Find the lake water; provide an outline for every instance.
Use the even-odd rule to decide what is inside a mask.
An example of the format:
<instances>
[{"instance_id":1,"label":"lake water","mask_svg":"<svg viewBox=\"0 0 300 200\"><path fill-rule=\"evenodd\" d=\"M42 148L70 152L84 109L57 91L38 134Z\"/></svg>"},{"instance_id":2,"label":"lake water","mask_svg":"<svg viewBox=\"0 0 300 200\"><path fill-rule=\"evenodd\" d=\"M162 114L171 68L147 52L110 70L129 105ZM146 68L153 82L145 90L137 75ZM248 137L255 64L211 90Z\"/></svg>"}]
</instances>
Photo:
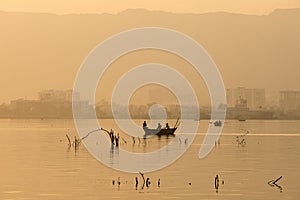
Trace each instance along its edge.
<instances>
[{"instance_id":1,"label":"lake water","mask_svg":"<svg viewBox=\"0 0 300 200\"><path fill-rule=\"evenodd\" d=\"M68 147L66 132L73 139L76 132L72 120L2 120L0 122L0 159L0 200L51 199L73 200L80 199L196 199L240 199L300 199L300 121L255 121L249 120L245 122L231 121L226 121L220 140L211 153L201 161L198 157L198 152L208 126L209 121L201 121L197 136L188 150L182 157L172 164L161 170L145 174L151 181L150 187L141 188L142 179L140 175L120 172L105 166L92 157L82 144L76 151L73 147ZM101 120L105 127L117 130L128 143L121 142L120 147L129 151L148 151L166 145L171 139L179 141L179 137L171 138L151 138L146 148L144 144L133 143L130 137L125 135L115 127L113 120ZM245 144L237 145L236 136L243 134L247 129L250 133L245 136ZM220 184L217 192L214 186L214 178L218 174L220 178ZM284 177L276 183L279 187L273 185L268 185L268 181L276 179L280 176ZM139 178L140 184L136 190L135 186L135 177ZM119 176L120 184L112 184L113 180L117 181ZM160 188L157 185L157 179L161 180ZM187 123L197 123L192 120Z\"/></svg>"}]
</instances>

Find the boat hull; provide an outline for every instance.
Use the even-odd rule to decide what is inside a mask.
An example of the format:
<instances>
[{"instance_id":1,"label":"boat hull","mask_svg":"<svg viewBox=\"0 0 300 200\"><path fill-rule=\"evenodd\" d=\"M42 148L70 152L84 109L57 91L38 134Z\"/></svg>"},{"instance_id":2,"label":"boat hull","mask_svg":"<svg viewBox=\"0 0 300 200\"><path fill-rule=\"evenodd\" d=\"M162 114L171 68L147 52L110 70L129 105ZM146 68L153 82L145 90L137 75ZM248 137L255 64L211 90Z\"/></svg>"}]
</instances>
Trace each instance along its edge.
<instances>
[{"instance_id":1,"label":"boat hull","mask_svg":"<svg viewBox=\"0 0 300 200\"><path fill-rule=\"evenodd\" d=\"M174 135L175 132L177 128L172 128L166 129L168 128L158 129L150 129L145 127L143 128L146 136L152 135L156 135L160 136L165 135Z\"/></svg>"}]
</instances>

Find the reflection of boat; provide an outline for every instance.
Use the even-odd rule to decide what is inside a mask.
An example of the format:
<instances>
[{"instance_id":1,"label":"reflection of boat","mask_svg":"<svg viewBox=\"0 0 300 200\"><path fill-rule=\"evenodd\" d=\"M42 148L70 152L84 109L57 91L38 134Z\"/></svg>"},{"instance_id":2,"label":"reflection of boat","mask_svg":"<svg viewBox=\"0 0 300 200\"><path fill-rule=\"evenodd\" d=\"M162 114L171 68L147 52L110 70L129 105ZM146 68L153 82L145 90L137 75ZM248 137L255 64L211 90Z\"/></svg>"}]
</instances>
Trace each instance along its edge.
<instances>
[{"instance_id":1,"label":"reflection of boat","mask_svg":"<svg viewBox=\"0 0 300 200\"><path fill-rule=\"evenodd\" d=\"M145 136L154 135L159 135L157 136L166 135L174 135L175 131L176 131L177 127L173 128L165 128L157 129L159 128L155 129L151 129L147 127L143 127L143 128L145 132Z\"/></svg>"}]
</instances>

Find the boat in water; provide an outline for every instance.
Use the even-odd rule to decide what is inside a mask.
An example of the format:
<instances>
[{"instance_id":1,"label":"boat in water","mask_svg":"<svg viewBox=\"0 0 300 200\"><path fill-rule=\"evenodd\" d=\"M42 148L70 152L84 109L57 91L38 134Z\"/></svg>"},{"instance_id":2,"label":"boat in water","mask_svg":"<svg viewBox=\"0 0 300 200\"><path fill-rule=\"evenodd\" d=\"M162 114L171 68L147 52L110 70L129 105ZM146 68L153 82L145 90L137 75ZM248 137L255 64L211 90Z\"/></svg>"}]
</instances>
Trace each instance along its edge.
<instances>
[{"instance_id":1,"label":"boat in water","mask_svg":"<svg viewBox=\"0 0 300 200\"><path fill-rule=\"evenodd\" d=\"M222 122L219 120L215 121L213 124L215 125L213 126L220 127L222 126Z\"/></svg>"},{"instance_id":2,"label":"boat in water","mask_svg":"<svg viewBox=\"0 0 300 200\"><path fill-rule=\"evenodd\" d=\"M158 127L155 129L148 128L147 125L146 121L144 121L143 125L143 129L145 133L144 137L145 136L150 136L155 135L160 136L164 135L169 136L175 135L175 131L176 131L180 123L178 120L180 119L178 118L173 128L169 127L168 123L166 123L166 127L162 128L160 124L161 123L158 123Z\"/></svg>"},{"instance_id":3,"label":"boat in water","mask_svg":"<svg viewBox=\"0 0 300 200\"><path fill-rule=\"evenodd\" d=\"M171 128L151 129L147 127L143 127L144 133L145 131L145 136L156 135L160 136L165 135L176 135L174 134L177 129L177 127L175 128Z\"/></svg>"}]
</instances>

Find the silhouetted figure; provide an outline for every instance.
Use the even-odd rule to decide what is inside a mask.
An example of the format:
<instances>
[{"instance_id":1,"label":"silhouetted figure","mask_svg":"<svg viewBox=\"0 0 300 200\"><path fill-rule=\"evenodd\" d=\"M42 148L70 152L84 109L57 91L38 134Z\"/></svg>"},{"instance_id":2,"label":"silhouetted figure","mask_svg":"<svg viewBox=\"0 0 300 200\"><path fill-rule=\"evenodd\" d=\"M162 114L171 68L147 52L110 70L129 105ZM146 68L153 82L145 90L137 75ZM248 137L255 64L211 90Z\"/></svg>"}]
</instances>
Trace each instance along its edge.
<instances>
[{"instance_id":1,"label":"silhouetted figure","mask_svg":"<svg viewBox=\"0 0 300 200\"><path fill-rule=\"evenodd\" d=\"M169 125L170 124L166 123L166 129L170 129Z\"/></svg>"},{"instance_id":2,"label":"silhouetted figure","mask_svg":"<svg viewBox=\"0 0 300 200\"><path fill-rule=\"evenodd\" d=\"M115 180L112 180L112 185L115 185Z\"/></svg>"},{"instance_id":3,"label":"silhouetted figure","mask_svg":"<svg viewBox=\"0 0 300 200\"><path fill-rule=\"evenodd\" d=\"M218 175L216 175L214 183L216 191L217 192L218 192L219 184L219 179Z\"/></svg>"},{"instance_id":4,"label":"silhouetted figure","mask_svg":"<svg viewBox=\"0 0 300 200\"><path fill-rule=\"evenodd\" d=\"M160 131L161 127L162 127L160 123L158 123L158 125L157 129L159 129Z\"/></svg>"},{"instance_id":5,"label":"silhouetted figure","mask_svg":"<svg viewBox=\"0 0 300 200\"><path fill-rule=\"evenodd\" d=\"M135 186L137 190L138 184L138 179L139 178L135 177Z\"/></svg>"},{"instance_id":6,"label":"silhouetted figure","mask_svg":"<svg viewBox=\"0 0 300 200\"><path fill-rule=\"evenodd\" d=\"M147 124L145 120L143 123L143 128L147 127Z\"/></svg>"},{"instance_id":7,"label":"silhouetted figure","mask_svg":"<svg viewBox=\"0 0 300 200\"><path fill-rule=\"evenodd\" d=\"M160 177L158 180L158 184L157 182L159 189L160 187Z\"/></svg>"},{"instance_id":8,"label":"silhouetted figure","mask_svg":"<svg viewBox=\"0 0 300 200\"><path fill-rule=\"evenodd\" d=\"M133 144L135 144L135 139L132 135Z\"/></svg>"}]
</instances>

